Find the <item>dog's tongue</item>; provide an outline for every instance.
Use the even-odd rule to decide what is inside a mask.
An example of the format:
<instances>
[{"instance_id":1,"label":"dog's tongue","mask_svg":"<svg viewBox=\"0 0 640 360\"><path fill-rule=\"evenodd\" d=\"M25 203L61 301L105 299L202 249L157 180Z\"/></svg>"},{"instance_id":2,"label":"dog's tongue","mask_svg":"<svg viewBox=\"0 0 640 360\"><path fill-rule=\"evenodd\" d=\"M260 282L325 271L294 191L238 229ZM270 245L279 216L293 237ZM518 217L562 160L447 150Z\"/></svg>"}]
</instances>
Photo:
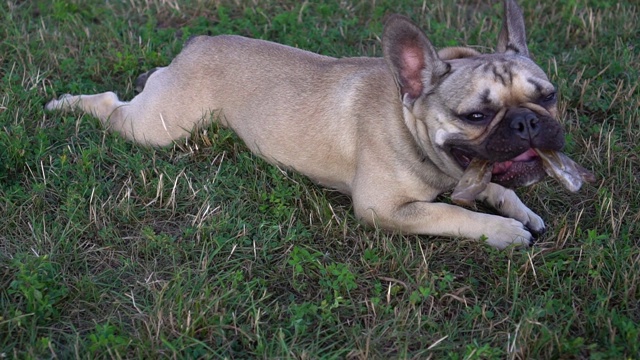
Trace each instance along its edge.
<instances>
[{"instance_id":1,"label":"dog's tongue","mask_svg":"<svg viewBox=\"0 0 640 360\"><path fill-rule=\"evenodd\" d=\"M511 166L512 166L513 162L525 162L530 160L538 156L534 149L529 149L516 157L510 160L502 162L495 163L493 167L492 174L502 174L508 171Z\"/></svg>"},{"instance_id":2,"label":"dog's tongue","mask_svg":"<svg viewBox=\"0 0 640 360\"><path fill-rule=\"evenodd\" d=\"M528 150L516 157L517 158L515 158L511 160L515 162L522 161L528 161L538 156L536 152L533 148Z\"/></svg>"}]
</instances>

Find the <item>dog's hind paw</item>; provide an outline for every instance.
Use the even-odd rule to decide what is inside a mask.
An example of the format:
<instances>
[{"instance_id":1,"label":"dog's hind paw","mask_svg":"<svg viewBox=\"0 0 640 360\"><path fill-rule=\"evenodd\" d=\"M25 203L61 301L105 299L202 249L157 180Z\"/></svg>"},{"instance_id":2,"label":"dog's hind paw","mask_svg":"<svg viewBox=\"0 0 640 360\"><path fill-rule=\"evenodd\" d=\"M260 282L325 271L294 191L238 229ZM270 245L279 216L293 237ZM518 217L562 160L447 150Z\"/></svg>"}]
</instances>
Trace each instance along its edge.
<instances>
[{"instance_id":1,"label":"dog's hind paw","mask_svg":"<svg viewBox=\"0 0 640 360\"><path fill-rule=\"evenodd\" d=\"M68 94L64 94L57 99L53 99L48 102L45 106L45 110L50 111L66 110L70 109L73 105L71 102L72 95Z\"/></svg>"}]
</instances>

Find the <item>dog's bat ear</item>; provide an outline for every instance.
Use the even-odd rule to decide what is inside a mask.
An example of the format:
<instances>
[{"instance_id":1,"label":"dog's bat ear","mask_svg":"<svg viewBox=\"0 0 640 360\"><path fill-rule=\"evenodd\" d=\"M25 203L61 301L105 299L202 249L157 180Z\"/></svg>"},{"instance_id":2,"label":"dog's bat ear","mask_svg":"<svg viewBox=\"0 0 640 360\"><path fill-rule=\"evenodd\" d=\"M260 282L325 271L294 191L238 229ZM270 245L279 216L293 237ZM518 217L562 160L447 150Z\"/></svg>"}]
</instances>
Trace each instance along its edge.
<instances>
[{"instance_id":1,"label":"dog's bat ear","mask_svg":"<svg viewBox=\"0 0 640 360\"><path fill-rule=\"evenodd\" d=\"M514 0L504 0L504 18L502 28L498 39L497 52L515 54L529 57L529 52L526 43L526 34L523 15L521 10Z\"/></svg>"},{"instance_id":2,"label":"dog's bat ear","mask_svg":"<svg viewBox=\"0 0 640 360\"><path fill-rule=\"evenodd\" d=\"M404 101L411 104L421 95L427 92L434 86L438 84L441 78L449 72L451 66L439 58L438 53L421 29L407 18L400 15L392 15L386 20L382 40L384 57L398 84Z\"/></svg>"}]
</instances>

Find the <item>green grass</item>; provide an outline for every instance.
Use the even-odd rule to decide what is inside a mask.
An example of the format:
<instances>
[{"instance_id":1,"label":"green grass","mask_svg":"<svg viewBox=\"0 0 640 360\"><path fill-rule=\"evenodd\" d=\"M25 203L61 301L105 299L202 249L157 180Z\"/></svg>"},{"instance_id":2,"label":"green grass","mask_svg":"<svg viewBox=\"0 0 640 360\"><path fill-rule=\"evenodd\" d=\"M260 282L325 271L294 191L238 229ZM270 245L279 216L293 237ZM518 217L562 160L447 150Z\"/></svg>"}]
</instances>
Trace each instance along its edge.
<instances>
[{"instance_id":1,"label":"green grass","mask_svg":"<svg viewBox=\"0 0 640 360\"><path fill-rule=\"evenodd\" d=\"M557 182L547 181L519 191L524 201L545 218L549 229L536 248L500 252L473 241L389 234L362 226L354 218L349 198L316 186L301 176L281 171L250 154L231 132L212 126L199 132L191 141L160 150L136 146L102 130L94 117L43 113L45 100L64 93L91 93L114 90L125 98L132 98L134 76L153 67L166 65L190 35L233 33L285 43L332 56L380 55L381 20L390 12L405 13L421 24L437 47L471 43L488 52L495 45L501 17L501 4L487 1L337 1L313 2L258 0L251 7L243 2L189 1L10 0L0 3L0 254L0 358L363 358L507 359L550 358L630 359L640 357L640 144L640 24L640 9L635 1L575 0L546 1L522 0L532 53L559 88L561 117L567 129L567 153L597 174L598 181L575 194L566 193Z\"/></svg>"}]
</instances>

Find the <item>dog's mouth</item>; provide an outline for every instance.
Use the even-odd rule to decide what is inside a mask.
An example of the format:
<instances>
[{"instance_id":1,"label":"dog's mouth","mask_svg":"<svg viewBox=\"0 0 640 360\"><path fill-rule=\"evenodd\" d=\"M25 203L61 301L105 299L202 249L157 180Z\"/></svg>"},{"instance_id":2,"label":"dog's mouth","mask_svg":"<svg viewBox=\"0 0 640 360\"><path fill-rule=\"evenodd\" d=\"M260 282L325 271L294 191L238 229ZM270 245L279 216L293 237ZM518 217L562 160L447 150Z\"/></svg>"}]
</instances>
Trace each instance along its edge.
<instances>
[{"instance_id":1,"label":"dog's mouth","mask_svg":"<svg viewBox=\"0 0 640 360\"><path fill-rule=\"evenodd\" d=\"M543 179L546 175L542 160L533 148L531 148L521 154L507 161L497 162L493 163L492 175L491 182L493 182L508 187L513 188L531 185ZM476 155L468 151L458 148L452 148L451 153L462 168L466 169Z\"/></svg>"}]
</instances>

